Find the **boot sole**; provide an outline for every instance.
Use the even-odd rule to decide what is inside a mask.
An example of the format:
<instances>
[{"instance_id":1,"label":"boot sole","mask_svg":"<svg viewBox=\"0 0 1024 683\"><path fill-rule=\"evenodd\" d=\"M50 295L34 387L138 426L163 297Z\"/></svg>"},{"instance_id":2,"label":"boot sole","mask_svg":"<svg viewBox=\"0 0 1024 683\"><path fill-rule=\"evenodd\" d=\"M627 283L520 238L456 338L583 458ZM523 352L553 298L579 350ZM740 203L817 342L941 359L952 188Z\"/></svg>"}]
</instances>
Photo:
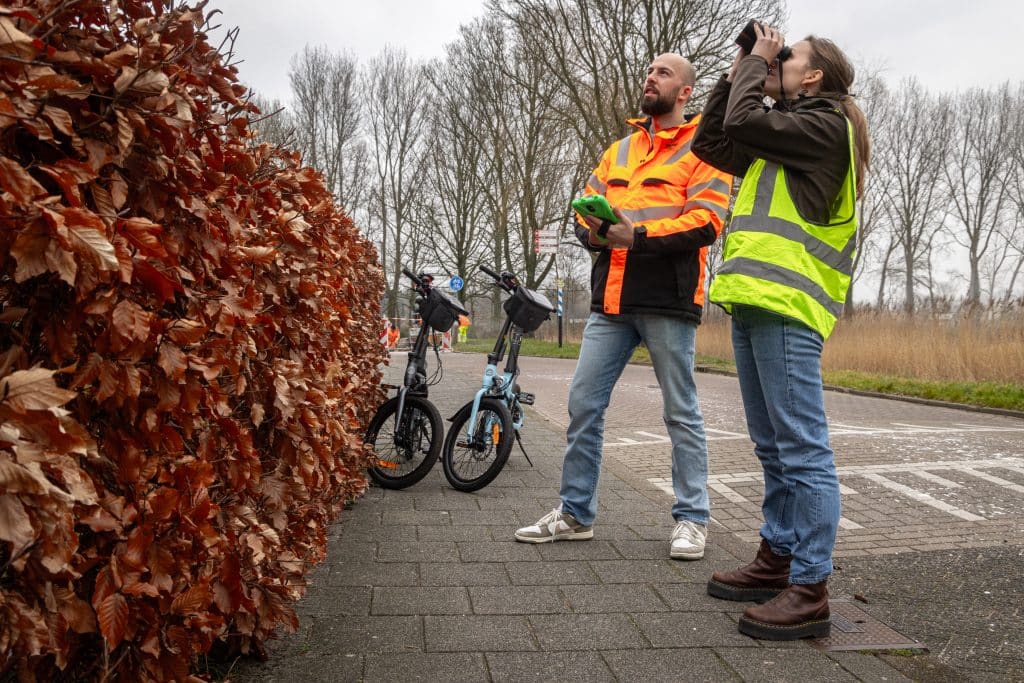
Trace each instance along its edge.
<instances>
[{"instance_id":1,"label":"boot sole","mask_svg":"<svg viewBox=\"0 0 1024 683\"><path fill-rule=\"evenodd\" d=\"M781 641L796 640L804 638L821 638L830 636L830 619L816 620L793 625L778 625L764 623L741 616L738 623L739 632L752 637L760 639Z\"/></svg>"},{"instance_id":2,"label":"boot sole","mask_svg":"<svg viewBox=\"0 0 1024 683\"><path fill-rule=\"evenodd\" d=\"M764 602L773 598L785 590L784 588L771 589L769 588L747 588L737 587L711 580L710 579L707 585L707 593L711 596L720 599L745 602L751 601L756 602Z\"/></svg>"}]
</instances>

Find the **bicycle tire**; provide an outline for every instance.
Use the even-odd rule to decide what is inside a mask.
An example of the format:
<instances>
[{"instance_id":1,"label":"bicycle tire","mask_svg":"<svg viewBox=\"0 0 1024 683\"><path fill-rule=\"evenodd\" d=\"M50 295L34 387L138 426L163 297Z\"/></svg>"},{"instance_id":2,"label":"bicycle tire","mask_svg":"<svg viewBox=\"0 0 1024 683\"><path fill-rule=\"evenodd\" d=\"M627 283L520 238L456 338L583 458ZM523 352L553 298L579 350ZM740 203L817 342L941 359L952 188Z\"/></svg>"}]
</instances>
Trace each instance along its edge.
<instances>
[{"instance_id":1,"label":"bicycle tire","mask_svg":"<svg viewBox=\"0 0 1024 683\"><path fill-rule=\"evenodd\" d=\"M453 417L445 442L442 457L442 463L445 476L451 486L457 490L467 492L479 490L493 481L501 471L509 458L515 437L510 410L502 400L486 396L481 400L477 416L477 426L473 444L465 443L465 428L472 410L472 402L466 404ZM492 436L496 427L498 431L497 444Z\"/></svg>"},{"instance_id":2,"label":"bicycle tire","mask_svg":"<svg viewBox=\"0 0 1024 683\"><path fill-rule=\"evenodd\" d=\"M438 459L442 443L444 425L438 409L426 398L407 395L405 401L404 414L408 416L409 426L413 431L404 445L396 442L396 432L399 427L395 418L398 406L398 396L382 404L369 423L364 440L366 444L371 445L377 458L377 463L368 468L368 474L374 482L383 488L394 489L403 489L416 483L425 477Z\"/></svg>"}]
</instances>

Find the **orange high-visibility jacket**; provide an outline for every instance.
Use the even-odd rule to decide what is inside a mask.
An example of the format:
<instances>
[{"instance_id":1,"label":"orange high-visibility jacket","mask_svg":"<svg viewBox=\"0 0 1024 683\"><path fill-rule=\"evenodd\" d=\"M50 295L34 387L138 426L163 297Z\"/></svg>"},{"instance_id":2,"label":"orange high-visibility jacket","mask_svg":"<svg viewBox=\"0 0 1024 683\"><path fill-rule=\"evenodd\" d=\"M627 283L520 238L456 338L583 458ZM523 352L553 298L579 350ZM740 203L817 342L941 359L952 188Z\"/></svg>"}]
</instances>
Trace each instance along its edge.
<instances>
[{"instance_id":1,"label":"orange high-visibility jacket","mask_svg":"<svg viewBox=\"0 0 1024 683\"><path fill-rule=\"evenodd\" d=\"M588 182L583 195L603 194L612 206L619 208L634 223L634 242L630 249L609 249L590 245L588 228L581 222L576 228L576 235L586 248L600 252L592 270L592 310L606 314L651 313L681 316L699 322L704 303L707 248L719 235L728 211L732 177L701 161L689 149L700 119L698 114L676 127L654 133L651 118L628 121L638 130L609 146Z\"/></svg>"}]
</instances>

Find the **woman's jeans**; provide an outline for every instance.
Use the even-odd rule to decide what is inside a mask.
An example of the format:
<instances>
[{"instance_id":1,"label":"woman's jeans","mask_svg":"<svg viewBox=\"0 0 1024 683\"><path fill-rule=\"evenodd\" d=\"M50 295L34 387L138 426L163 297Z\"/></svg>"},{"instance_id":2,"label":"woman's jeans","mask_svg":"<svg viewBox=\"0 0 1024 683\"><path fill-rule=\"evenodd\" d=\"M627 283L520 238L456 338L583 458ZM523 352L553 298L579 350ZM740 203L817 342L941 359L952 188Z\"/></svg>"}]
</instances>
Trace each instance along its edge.
<instances>
[{"instance_id":1,"label":"woman's jeans","mask_svg":"<svg viewBox=\"0 0 1024 683\"><path fill-rule=\"evenodd\" d=\"M796 584L812 584L825 580L832 572L832 555L840 514L840 490L825 414L820 365L823 340L820 334L801 323L756 307L734 306L732 327L734 352L749 433L764 471L765 489L761 535L777 555L792 555L790 582Z\"/></svg>"},{"instance_id":2,"label":"woman's jeans","mask_svg":"<svg viewBox=\"0 0 1024 683\"><path fill-rule=\"evenodd\" d=\"M696 324L683 319L664 315L624 314L609 316L592 312L585 329L578 364L574 373L569 396L569 423L561 486L562 509L582 524L591 526L597 514L597 488L602 452L605 413L614 386L639 343L643 341L648 349L663 396L663 416L672 444L672 478L676 501L671 510L676 521L688 520L706 526L710 517L707 487L707 450L703 420L697 399L693 371Z\"/></svg>"}]
</instances>

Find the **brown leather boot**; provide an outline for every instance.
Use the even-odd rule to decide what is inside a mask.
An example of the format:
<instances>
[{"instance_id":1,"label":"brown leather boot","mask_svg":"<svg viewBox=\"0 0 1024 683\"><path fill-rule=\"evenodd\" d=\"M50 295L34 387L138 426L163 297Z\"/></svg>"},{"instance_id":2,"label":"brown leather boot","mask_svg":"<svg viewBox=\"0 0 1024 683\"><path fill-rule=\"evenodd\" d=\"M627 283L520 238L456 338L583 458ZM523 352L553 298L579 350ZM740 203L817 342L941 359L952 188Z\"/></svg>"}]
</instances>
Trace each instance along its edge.
<instances>
[{"instance_id":1,"label":"brown leather boot","mask_svg":"<svg viewBox=\"0 0 1024 683\"><path fill-rule=\"evenodd\" d=\"M793 640L810 637L827 637L830 633L830 615L826 580L815 584L792 584L783 592L768 602L747 608L739 621L738 627L740 632L756 638L772 640Z\"/></svg>"},{"instance_id":2,"label":"brown leather boot","mask_svg":"<svg viewBox=\"0 0 1024 683\"><path fill-rule=\"evenodd\" d=\"M736 601L754 601L761 602L771 599L786 589L789 585L790 556L780 556L773 553L766 540L762 539L760 547L754 561L747 565L728 572L714 572L707 585L708 594L717 598Z\"/></svg>"}]
</instances>

